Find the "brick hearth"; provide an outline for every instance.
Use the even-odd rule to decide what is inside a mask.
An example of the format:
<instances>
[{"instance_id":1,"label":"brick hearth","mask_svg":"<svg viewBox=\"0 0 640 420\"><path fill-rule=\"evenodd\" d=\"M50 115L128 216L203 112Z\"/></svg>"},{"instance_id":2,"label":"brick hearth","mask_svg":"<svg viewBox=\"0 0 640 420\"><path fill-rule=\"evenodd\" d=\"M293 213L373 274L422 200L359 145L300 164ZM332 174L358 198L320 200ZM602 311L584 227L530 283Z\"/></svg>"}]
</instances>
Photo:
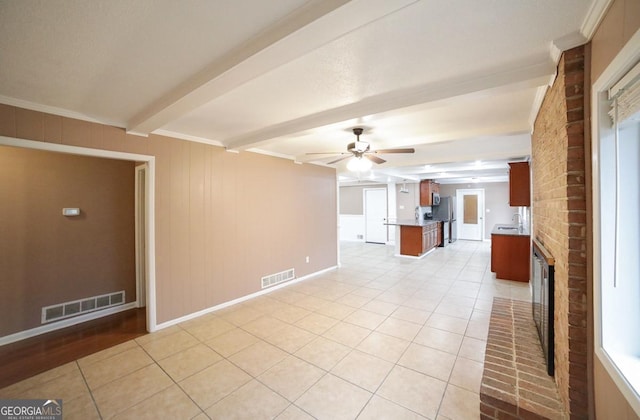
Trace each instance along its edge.
<instances>
[{"instance_id":1,"label":"brick hearth","mask_svg":"<svg viewBox=\"0 0 640 420\"><path fill-rule=\"evenodd\" d=\"M531 312L531 303L495 297L491 315L480 394L481 419L567 419L563 405L560 400L557 388L553 378L547 375L543 353Z\"/></svg>"}]
</instances>

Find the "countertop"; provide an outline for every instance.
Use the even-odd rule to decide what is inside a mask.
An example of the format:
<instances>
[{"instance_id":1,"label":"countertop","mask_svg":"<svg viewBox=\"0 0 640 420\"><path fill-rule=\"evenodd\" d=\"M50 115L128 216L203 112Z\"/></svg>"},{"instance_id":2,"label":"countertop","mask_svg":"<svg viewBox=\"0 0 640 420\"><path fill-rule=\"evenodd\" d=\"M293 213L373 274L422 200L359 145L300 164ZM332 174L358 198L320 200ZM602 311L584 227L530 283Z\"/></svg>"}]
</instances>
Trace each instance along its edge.
<instances>
[{"instance_id":1,"label":"countertop","mask_svg":"<svg viewBox=\"0 0 640 420\"><path fill-rule=\"evenodd\" d=\"M392 219L383 224L387 225L408 226L418 227L422 227L431 225L435 223L439 223L439 221L434 220L430 220L400 219Z\"/></svg>"},{"instance_id":2,"label":"countertop","mask_svg":"<svg viewBox=\"0 0 640 420\"><path fill-rule=\"evenodd\" d=\"M492 235L497 235L520 236L530 236L529 228L523 227L519 228L518 225L510 224L496 224L491 232Z\"/></svg>"}]
</instances>

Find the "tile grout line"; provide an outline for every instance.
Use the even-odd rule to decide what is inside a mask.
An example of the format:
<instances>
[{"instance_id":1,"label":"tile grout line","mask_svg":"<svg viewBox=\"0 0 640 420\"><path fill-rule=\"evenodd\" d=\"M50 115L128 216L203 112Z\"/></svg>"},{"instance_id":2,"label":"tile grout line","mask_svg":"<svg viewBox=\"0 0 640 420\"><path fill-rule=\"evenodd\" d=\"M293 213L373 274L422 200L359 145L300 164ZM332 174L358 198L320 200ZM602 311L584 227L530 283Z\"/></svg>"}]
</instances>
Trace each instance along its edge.
<instances>
[{"instance_id":1,"label":"tile grout line","mask_svg":"<svg viewBox=\"0 0 640 420\"><path fill-rule=\"evenodd\" d=\"M435 292L438 297L437 302L434 306L433 310L427 311L421 308L409 306L405 306L406 302L414 297L419 292L431 292L425 287L428 283L425 280L419 281L419 275L412 279L412 275L423 269L421 266L413 270L403 271L401 276L398 277L394 276L388 283L384 284L384 278L386 273L393 272L397 267L386 266L379 275L365 282L352 282L336 279L332 276L324 279L338 284L349 285L349 291L343 293L333 294L329 293L321 296L312 291L303 294L307 297L314 297L319 299L323 299L332 304L342 305L352 310L346 316L342 316L338 313L331 315L320 312L322 308L328 305L311 310L307 307L299 306L294 303L290 303L277 299L277 297L269 297L279 302L284 303L301 308L310 312L303 317L292 321L280 319L274 316L272 311L256 310L262 313L262 316L268 316L295 328L299 328L313 335L313 338L306 344L296 349L293 353L268 341L275 333L264 337L260 337L243 328L252 321L240 325L229 323L234 326L233 330L238 329L252 336L261 342L274 347L286 354L285 358L292 356L299 360L321 369L324 373L299 396L293 401L292 401L280 394L257 378L273 367L278 365L283 359L266 370L255 376L246 371L230 360L230 357L242 351L240 350L226 357L222 355L205 342L218 336L225 334L225 332L219 334L214 337L210 337L206 340L197 337L181 324L177 324L180 330L167 335L169 337L174 334L184 331L198 343L186 347L168 355L160 360L154 359L144 346L135 340L133 340L156 365L160 368L162 372L170 378L172 384L176 384L200 410L205 416L206 413L167 371L160 365L160 361L190 349L201 344L205 346L221 357L219 361L226 360L234 366L244 372L250 377L290 403L282 412L285 411L307 392L311 389L321 380L329 374L355 386L371 394L367 401L360 410L360 415L376 395L397 405L403 406L395 402L379 395L377 393L388 378L393 369L398 366L429 377L434 378L433 376L421 372L398 364L409 348L413 344L423 346L415 341L418 334L426 327L432 328L461 336L462 340L460 345L454 355L455 359L452 369L450 370L446 381L435 378L445 383L445 393L450 382L453 370L458 359L463 358L460 354L462 347L462 343L465 338L476 338L467 335L472 321L475 313L484 311L476 307L480 298L480 291L482 286L485 282L484 273L480 284L479 289L475 296L473 306L470 307L470 315L466 318L461 318L443 313L436 312L439 306L444 303L451 304L458 304L445 301L447 297L460 298L466 298L470 296L451 294L453 290L455 283L459 281L467 281L461 277L473 254L466 259L467 262L457 271L456 278L451 278L445 283L441 283L444 287L439 291ZM378 356L358 349L358 346L373 334L373 332L389 337L406 341L409 343L394 363L374 391L370 391L360 386L333 373L333 369L341 363L346 358L350 355L354 354L356 350L375 358L386 361ZM315 340L321 337L327 340L343 345L345 344L332 338L324 336L326 333L336 326L341 324L353 326L366 329L369 332L353 346L348 345L349 351L333 365L332 369L326 370L301 358L296 353L307 345L311 344ZM403 337L397 337L386 332L378 331L378 328L391 319L401 322L406 322L420 327L409 341ZM336 324L331 327L320 334L308 330L297 325L297 322L312 314L325 316L336 320ZM462 334L455 333L438 326L428 326L427 324L434 314L444 315L452 318L465 319L467 323ZM384 319L373 329L359 325L347 320L350 315L360 310L378 315L383 315ZM406 308L427 313L429 314L423 322L418 322L392 316L402 308ZM376 300L395 306L395 309L386 315L363 308L367 304ZM373 297L358 295L354 292L375 282L376 286L387 286L383 289L375 288L380 292ZM367 302L358 307L343 303L338 301L351 294L362 297L367 298ZM89 387L83 372L76 359L75 364L81 372L85 385L89 391L98 414L102 417L94 398L93 393ZM200 369L186 377L181 379L182 381L207 369L216 363ZM213 404L223 400L243 386L247 383L241 385ZM133 407L165 390L165 388L142 400L132 406ZM380 296L386 293L390 293L389 297L391 301L380 299ZM444 398L444 394L440 401L436 414L440 411ZM406 298L397 299L393 298L394 295L399 296L406 296ZM253 308L248 305L242 305L237 308L240 310L244 307ZM413 293L402 293L402 290L411 290ZM150 364L127 374L130 374L151 365ZM228 322L220 315L215 318ZM425 346L426 347L441 351L440 349ZM305 410L296 405L297 408L305 412ZM395 287L398 291L390 292ZM485 268L484 272L485 274L489 268ZM406 407L405 408L413 412L410 408ZM445 262L440 268L444 267ZM435 286L440 283L434 283ZM453 353L445 352L449 354Z\"/></svg>"},{"instance_id":2,"label":"tile grout line","mask_svg":"<svg viewBox=\"0 0 640 420\"><path fill-rule=\"evenodd\" d=\"M97 413L101 420L102 418L103 420L103 416L99 409L96 401L92 391L86 379L85 375L78 362L78 360L77 360L73 363L75 363L82 377L84 383L90 396Z\"/></svg>"}]
</instances>

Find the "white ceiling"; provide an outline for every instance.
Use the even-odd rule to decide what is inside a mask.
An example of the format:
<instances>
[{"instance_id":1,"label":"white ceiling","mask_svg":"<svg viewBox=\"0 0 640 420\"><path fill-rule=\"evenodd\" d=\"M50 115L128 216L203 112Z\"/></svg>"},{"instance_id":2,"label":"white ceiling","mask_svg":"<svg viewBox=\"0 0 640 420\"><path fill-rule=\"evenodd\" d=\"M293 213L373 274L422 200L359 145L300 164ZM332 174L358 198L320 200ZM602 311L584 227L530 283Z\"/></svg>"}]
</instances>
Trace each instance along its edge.
<instances>
[{"instance_id":1,"label":"white ceiling","mask_svg":"<svg viewBox=\"0 0 640 420\"><path fill-rule=\"evenodd\" d=\"M530 131L546 86L553 80L559 52L588 41L610 0L321 0L233 0L111 0L107 2L77 1L0 0L0 102L115 125L137 134L159 133L244 151L254 151L322 165L336 158L331 155L305 155L309 152L342 151L355 139L350 129L356 126L366 127L362 138L374 148L415 147L416 154L384 154L387 163L376 165L372 174L349 174L344 161L334 165L345 180L374 179L378 181L435 178L447 183L455 179L506 180L506 160L526 158L530 153Z\"/></svg>"}]
</instances>

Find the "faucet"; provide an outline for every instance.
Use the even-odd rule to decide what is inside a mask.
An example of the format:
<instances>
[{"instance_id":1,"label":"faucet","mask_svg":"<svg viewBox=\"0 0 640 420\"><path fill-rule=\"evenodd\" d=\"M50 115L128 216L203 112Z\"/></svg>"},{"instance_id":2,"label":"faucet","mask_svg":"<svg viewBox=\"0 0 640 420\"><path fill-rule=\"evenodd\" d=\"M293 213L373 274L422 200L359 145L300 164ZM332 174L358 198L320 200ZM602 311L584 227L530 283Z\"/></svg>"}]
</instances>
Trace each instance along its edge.
<instances>
[{"instance_id":1,"label":"faucet","mask_svg":"<svg viewBox=\"0 0 640 420\"><path fill-rule=\"evenodd\" d=\"M517 219L517 223L519 230L522 230L523 228L522 215L518 213L514 213L516 214L513 214L512 221L516 222L516 218Z\"/></svg>"}]
</instances>

